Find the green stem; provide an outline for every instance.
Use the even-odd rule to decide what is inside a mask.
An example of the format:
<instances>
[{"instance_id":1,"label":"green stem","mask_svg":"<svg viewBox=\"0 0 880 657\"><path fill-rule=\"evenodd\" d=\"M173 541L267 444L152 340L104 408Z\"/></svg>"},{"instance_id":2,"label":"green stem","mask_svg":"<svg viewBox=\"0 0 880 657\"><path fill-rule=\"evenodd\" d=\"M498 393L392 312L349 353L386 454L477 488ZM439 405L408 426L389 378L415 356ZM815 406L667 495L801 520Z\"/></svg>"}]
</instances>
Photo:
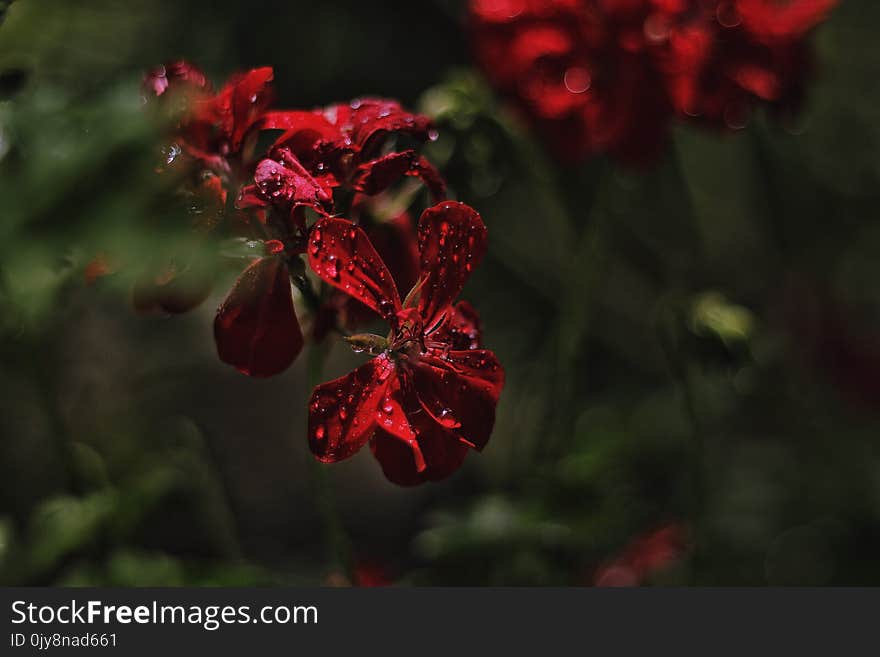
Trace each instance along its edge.
<instances>
[{"instance_id":1,"label":"green stem","mask_svg":"<svg viewBox=\"0 0 880 657\"><path fill-rule=\"evenodd\" d=\"M592 321L595 315L596 294L606 263L604 240L604 219L598 207L598 201L610 170L606 162L602 161L581 172L581 180L589 174L591 185L590 193L584 198L582 185L575 185L559 192L569 198L569 224L575 239L571 253L565 260L562 279L566 285L558 297L556 357L556 382L555 401L551 423L553 439L549 451L542 447L554 460L561 456L574 429L578 411L576 381L579 369L577 359L582 348L588 342ZM579 205L574 195L578 196L582 208L580 220L570 212Z\"/></svg>"},{"instance_id":2,"label":"green stem","mask_svg":"<svg viewBox=\"0 0 880 657\"><path fill-rule=\"evenodd\" d=\"M344 572L350 582L354 583L354 564L352 543L338 509L335 493L329 475L327 466L316 459L310 459L312 466L312 478L317 506L323 519L326 541L332 556L334 569L338 568ZM307 370L308 386L310 390L323 381L323 367L330 349L324 344L313 344L308 353Z\"/></svg>"},{"instance_id":3,"label":"green stem","mask_svg":"<svg viewBox=\"0 0 880 657\"><path fill-rule=\"evenodd\" d=\"M767 219L765 225L769 228L771 241L776 248L780 260L784 267L790 250L790 246L786 228L786 219L787 211L785 202L779 193L780 185L779 176L773 159L773 155L759 126L753 124L747 131L752 144L755 159L757 176L761 179L757 182L757 187L764 190Z\"/></svg>"}]
</instances>

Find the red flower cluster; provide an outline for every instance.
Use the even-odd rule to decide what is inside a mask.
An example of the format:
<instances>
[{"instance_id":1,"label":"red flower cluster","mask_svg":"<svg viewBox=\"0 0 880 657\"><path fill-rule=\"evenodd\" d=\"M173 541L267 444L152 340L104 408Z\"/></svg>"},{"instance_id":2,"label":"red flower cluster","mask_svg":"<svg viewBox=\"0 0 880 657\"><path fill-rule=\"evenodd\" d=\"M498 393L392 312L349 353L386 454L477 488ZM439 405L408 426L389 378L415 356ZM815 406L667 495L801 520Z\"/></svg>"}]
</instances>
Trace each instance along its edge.
<instances>
[{"instance_id":1,"label":"red flower cluster","mask_svg":"<svg viewBox=\"0 0 880 657\"><path fill-rule=\"evenodd\" d=\"M742 128L752 108L762 103L779 112L798 109L811 68L810 52L805 36L824 19L838 0L471 0L470 9L475 56L493 84L502 92L514 99L560 157L571 160L606 151L623 161L637 165L652 161L664 147L670 122L675 118L721 129Z\"/></svg>"},{"instance_id":2,"label":"red flower cluster","mask_svg":"<svg viewBox=\"0 0 880 657\"><path fill-rule=\"evenodd\" d=\"M294 308L293 283L313 315L312 337L319 340L335 329L342 332L379 315L391 325L387 337L364 334L345 337L355 351L369 351L376 358L346 376L315 388L309 408L309 443L317 458L328 463L344 459L369 442L389 479L405 486L446 477L460 466L469 448L482 449L490 438L504 373L493 352L481 349L479 319L466 302L453 303L486 249L486 229L479 215L467 205L445 199L445 183L433 165L413 148L395 149L399 137L416 143L436 138L428 118L407 112L394 100L362 99L317 110L270 110L272 69L262 67L234 77L215 94L203 73L189 63L177 62L149 72L144 83L150 105L172 113L174 127L163 167L182 173L186 195L199 197L209 208L193 228L239 239L258 254L243 271L218 309L213 330L220 359L248 375L266 377L287 369L306 341ZM436 204L424 210L417 231L408 213L394 208L393 187L408 176L422 182ZM182 272L173 268L154 280L147 296L168 313L186 310L202 299L176 296ZM305 263L330 287L315 290L307 273ZM257 152L260 134L272 131L266 152ZM397 289L410 290L403 304Z\"/></svg>"},{"instance_id":3,"label":"red flower cluster","mask_svg":"<svg viewBox=\"0 0 880 657\"><path fill-rule=\"evenodd\" d=\"M494 410L504 382L503 370L492 352L480 348L480 333L475 313L467 303L452 304L472 271L486 253L486 229L477 212L462 203L444 202L425 210L417 228L421 270L418 284L402 303L391 274L363 231L343 219L323 218L313 228L309 249L309 263L321 278L380 314L390 325L388 336L362 335L350 339L354 348L377 355L374 359L345 376L315 388L309 406L309 442L318 459L330 462L347 458L369 442L388 479L405 486L444 478L460 466L469 448L480 450L487 444L494 422Z\"/></svg>"}]
</instances>

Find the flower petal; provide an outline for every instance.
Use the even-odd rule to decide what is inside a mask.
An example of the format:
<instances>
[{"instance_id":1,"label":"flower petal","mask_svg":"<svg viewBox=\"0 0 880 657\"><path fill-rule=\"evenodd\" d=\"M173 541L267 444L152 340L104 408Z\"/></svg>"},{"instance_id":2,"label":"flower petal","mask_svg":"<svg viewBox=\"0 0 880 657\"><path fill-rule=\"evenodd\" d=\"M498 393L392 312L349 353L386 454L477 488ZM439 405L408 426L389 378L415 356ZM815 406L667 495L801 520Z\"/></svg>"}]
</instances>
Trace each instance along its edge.
<instances>
[{"instance_id":1,"label":"flower petal","mask_svg":"<svg viewBox=\"0 0 880 657\"><path fill-rule=\"evenodd\" d=\"M233 149L237 149L246 133L260 117L271 101L271 91L269 84L273 78L273 69L269 67L261 67L248 72L232 82L231 108L233 119L233 127L230 135Z\"/></svg>"},{"instance_id":2,"label":"flower petal","mask_svg":"<svg viewBox=\"0 0 880 657\"><path fill-rule=\"evenodd\" d=\"M481 325L478 313L471 304L465 301L461 301L452 307L452 312L448 313L446 321L434 333L429 336L430 340L450 345L453 350L468 350L479 349L481 345Z\"/></svg>"},{"instance_id":3,"label":"flower petal","mask_svg":"<svg viewBox=\"0 0 880 657\"><path fill-rule=\"evenodd\" d=\"M411 425L405 406L414 411L419 411L417 399L411 399L408 403L401 390L399 377L388 385L381 402L376 411L376 419L377 427L387 434L399 440L411 453L417 471L421 472L427 467L418 442L416 432Z\"/></svg>"},{"instance_id":4,"label":"flower petal","mask_svg":"<svg viewBox=\"0 0 880 657\"><path fill-rule=\"evenodd\" d=\"M386 477L392 482L401 486L412 486L427 482L445 479L461 467L469 449L453 435L438 425L430 421L423 421L417 428L418 453L397 437L378 427L370 443L372 452L380 464ZM417 454L420 454L425 466L421 468Z\"/></svg>"},{"instance_id":5,"label":"flower petal","mask_svg":"<svg viewBox=\"0 0 880 657\"><path fill-rule=\"evenodd\" d=\"M391 274L363 230L346 220L335 218L326 218L318 221L311 231L308 252L310 265L319 277L372 309L391 322L400 308L399 296Z\"/></svg>"},{"instance_id":6,"label":"flower petal","mask_svg":"<svg viewBox=\"0 0 880 657\"><path fill-rule=\"evenodd\" d=\"M288 133L297 133L303 131L308 131L328 141L335 139L338 135L338 129L333 125L321 114L317 112L300 110L269 111L264 114L260 123L261 128L265 130L282 130Z\"/></svg>"},{"instance_id":7,"label":"flower petal","mask_svg":"<svg viewBox=\"0 0 880 657\"><path fill-rule=\"evenodd\" d=\"M445 194L445 183L436 169L423 157L412 150L394 152L365 163L360 166L353 183L355 190L371 196L381 193L404 176L418 177L422 180L435 199L442 199Z\"/></svg>"},{"instance_id":8,"label":"flower petal","mask_svg":"<svg viewBox=\"0 0 880 657\"><path fill-rule=\"evenodd\" d=\"M288 204L293 207L302 206L310 206L325 215L332 206L332 191L329 186L323 184L309 173L287 148L279 148L274 153L274 157L261 160L255 169L254 180L264 198L274 203Z\"/></svg>"},{"instance_id":9,"label":"flower petal","mask_svg":"<svg viewBox=\"0 0 880 657\"><path fill-rule=\"evenodd\" d=\"M390 383L394 381L395 364L383 354L344 376L316 387L312 394L309 405L308 437L311 450L318 459L325 462L335 462L349 457L359 450L370 438L376 426L378 409Z\"/></svg>"},{"instance_id":10,"label":"flower petal","mask_svg":"<svg viewBox=\"0 0 880 657\"><path fill-rule=\"evenodd\" d=\"M147 73L144 79L144 88L148 93L157 97L163 95L166 91L175 89L195 91L210 90L210 85L203 71L189 62L181 60L156 67Z\"/></svg>"},{"instance_id":11,"label":"flower petal","mask_svg":"<svg viewBox=\"0 0 880 657\"><path fill-rule=\"evenodd\" d=\"M384 135L394 132L409 134L419 139L427 139L432 125L431 120L425 116L411 113L403 109L397 101L377 98L362 98L354 100L350 103L333 105L326 108L323 114L330 122L337 126L342 134L348 137L352 144L368 156L378 145Z\"/></svg>"},{"instance_id":12,"label":"flower petal","mask_svg":"<svg viewBox=\"0 0 880 657\"><path fill-rule=\"evenodd\" d=\"M448 307L461 291L473 268L479 264L485 254L487 246L487 230L479 214L469 206L459 202L446 201L425 210L421 217L418 231L423 283L419 305L420 312L427 326L431 326Z\"/></svg>"},{"instance_id":13,"label":"flower petal","mask_svg":"<svg viewBox=\"0 0 880 657\"><path fill-rule=\"evenodd\" d=\"M413 368L414 385L423 408L437 423L455 435L464 443L480 451L488 441L494 425L496 407L504 381L504 372L493 352L486 350L450 351L445 357L426 355Z\"/></svg>"},{"instance_id":14,"label":"flower petal","mask_svg":"<svg viewBox=\"0 0 880 657\"><path fill-rule=\"evenodd\" d=\"M288 269L282 258L267 256L252 263L239 277L218 310L214 324L215 341L220 359L246 374L257 377L269 377L284 371L302 350L303 338L293 307Z\"/></svg>"}]
</instances>

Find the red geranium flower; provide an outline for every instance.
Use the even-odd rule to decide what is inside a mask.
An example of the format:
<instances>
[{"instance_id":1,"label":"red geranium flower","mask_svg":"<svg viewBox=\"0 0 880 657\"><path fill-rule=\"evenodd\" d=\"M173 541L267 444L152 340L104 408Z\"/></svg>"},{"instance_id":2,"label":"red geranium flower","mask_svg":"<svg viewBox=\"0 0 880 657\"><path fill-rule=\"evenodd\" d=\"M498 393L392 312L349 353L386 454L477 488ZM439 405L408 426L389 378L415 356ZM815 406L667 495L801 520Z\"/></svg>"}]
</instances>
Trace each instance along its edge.
<instances>
[{"instance_id":1,"label":"red geranium flower","mask_svg":"<svg viewBox=\"0 0 880 657\"><path fill-rule=\"evenodd\" d=\"M246 138L260 122L272 99L270 83L274 77L272 67L261 67L232 77L216 95L199 101L194 105L192 118L184 127L184 143L191 154L213 168L227 169L236 163L229 158L234 155L241 157L242 146Z\"/></svg>"},{"instance_id":2,"label":"red geranium flower","mask_svg":"<svg viewBox=\"0 0 880 657\"><path fill-rule=\"evenodd\" d=\"M177 122L174 142L168 149L168 166L183 153L227 180L230 170L241 169L248 158L243 151L246 137L254 132L272 100L271 82L273 78L272 67L262 67L232 76L217 94L213 94L210 83L202 71L188 62L178 61L155 68L145 76L144 85L148 99L172 100L171 109L176 115Z\"/></svg>"},{"instance_id":3,"label":"red geranium flower","mask_svg":"<svg viewBox=\"0 0 880 657\"><path fill-rule=\"evenodd\" d=\"M186 205L193 219L193 230L198 234L206 235L214 230L225 216L233 223L241 218L227 212L226 203L228 191L250 166L250 154L245 152L244 141L256 128L271 98L272 68L265 67L232 77L217 94L213 94L210 82L200 69L184 60L155 68L145 76L144 85L148 101L153 100L162 108L170 109L176 121L164 153L163 169L174 168L183 180L181 194L186 197ZM188 311L203 301L210 292L210 281L192 267L191 254L183 254L174 262L161 262L135 284L134 302L137 310L179 313ZM242 228L240 222L233 226L234 232Z\"/></svg>"},{"instance_id":4,"label":"red geranium flower","mask_svg":"<svg viewBox=\"0 0 880 657\"><path fill-rule=\"evenodd\" d=\"M742 128L753 108L761 103L777 113L794 114L804 99L806 83L812 71L812 54L805 37L807 32L823 21L837 0L726 0L700 4L696 7L684 7L674 15L667 48L660 54L671 101L680 117L719 129Z\"/></svg>"},{"instance_id":5,"label":"red geranium flower","mask_svg":"<svg viewBox=\"0 0 880 657\"><path fill-rule=\"evenodd\" d=\"M492 84L514 100L560 158L574 161L595 153L609 152L625 162L638 163L652 160L665 142L671 108L650 52L662 37L665 12L662 3L651 0L472 0L470 5L474 55Z\"/></svg>"},{"instance_id":6,"label":"red geranium flower","mask_svg":"<svg viewBox=\"0 0 880 657\"><path fill-rule=\"evenodd\" d=\"M312 111L287 111L267 112L261 123L261 128L285 131L275 143L275 147L287 147L312 174L325 180L331 187L344 186L371 196L380 193L404 176L413 176L422 180L437 201L445 196L445 182L431 163L412 148L383 154L382 148L390 134L404 134L422 142L433 136L430 118L405 111L396 101L381 99L365 98Z\"/></svg>"},{"instance_id":7,"label":"red geranium flower","mask_svg":"<svg viewBox=\"0 0 880 657\"><path fill-rule=\"evenodd\" d=\"M751 109L759 104L790 112L798 109L811 68L810 50L804 37L822 20L838 0L471 0L470 8L475 56L494 86L515 101L560 157L571 160L606 151L623 161L636 164L650 162L663 150L671 120L677 118L723 129L741 128Z\"/></svg>"},{"instance_id":8,"label":"red geranium flower","mask_svg":"<svg viewBox=\"0 0 880 657\"><path fill-rule=\"evenodd\" d=\"M426 210L419 221L418 238L421 266L420 281L402 304L393 277L362 229L343 219L325 218L314 225L308 251L310 265L321 278L380 314L392 326L388 336L355 336L349 339L354 349L378 355L346 376L316 387L309 403L309 440L312 451L321 462L336 462L352 455L368 442L388 479L403 486L442 479L460 467L469 448L482 450L493 429L497 401L503 386L504 373L493 352L479 348L479 332L471 307L452 306L454 300L486 250L486 229L479 215L471 208L458 202L444 202Z\"/></svg>"}]
</instances>

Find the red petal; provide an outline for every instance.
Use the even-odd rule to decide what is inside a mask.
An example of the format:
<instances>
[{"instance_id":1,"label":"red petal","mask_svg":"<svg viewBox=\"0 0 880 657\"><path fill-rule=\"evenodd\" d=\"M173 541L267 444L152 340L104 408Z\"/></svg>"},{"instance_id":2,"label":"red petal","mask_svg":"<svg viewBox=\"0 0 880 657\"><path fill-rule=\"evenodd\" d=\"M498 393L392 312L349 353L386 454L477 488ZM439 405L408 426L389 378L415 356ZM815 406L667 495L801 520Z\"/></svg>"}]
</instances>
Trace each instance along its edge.
<instances>
[{"instance_id":1,"label":"red petal","mask_svg":"<svg viewBox=\"0 0 880 657\"><path fill-rule=\"evenodd\" d=\"M293 361L302 349L303 339L293 306L288 269L281 258L270 256L255 261L240 275L218 310L214 324L215 339L220 359L252 377L269 377L284 371Z\"/></svg>"},{"instance_id":2,"label":"red petal","mask_svg":"<svg viewBox=\"0 0 880 657\"><path fill-rule=\"evenodd\" d=\"M294 207L305 205L324 213L332 206L332 190L312 176L300 163L287 148L275 150L275 159L266 158L260 161L255 170L254 177L255 182L263 196L271 202L289 204Z\"/></svg>"},{"instance_id":3,"label":"red petal","mask_svg":"<svg viewBox=\"0 0 880 657\"><path fill-rule=\"evenodd\" d=\"M418 231L423 283L419 307L426 326L431 326L448 307L461 291L473 268L479 264L485 254L487 245L487 230L478 213L470 207L460 202L447 201L426 209L421 218Z\"/></svg>"},{"instance_id":4,"label":"red petal","mask_svg":"<svg viewBox=\"0 0 880 657\"><path fill-rule=\"evenodd\" d=\"M393 132L403 132L423 140L428 138L432 123L428 117L411 113L403 109L398 102L384 99L366 98L353 100L348 104L331 105L324 109L323 116L338 129L345 141L344 146L350 145L356 150L363 151L363 160L368 159L373 156L384 135Z\"/></svg>"},{"instance_id":5,"label":"red petal","mask_svg":"<svg viewBox=\"0 0 880 657\"><path fill-rule=\"evenodd\" d=\"M261 67L248 72L235 82L232 94L231 105L233 117L233 130L231 136L232 145L233 149L237 149L246 133L261 116L263 112L271 101L271 91L268 85L273 78L273 69L269 67Z\"/></svg>"},{"instance_id":6,"label":"red petal","mask_svg":"<svg viewBox=\"0 0 880 657\"><path fill-rule=\"evenodd\" d=\"M180 60L160 66L148 72L144 79L144 87L146 91L158 97L170 89L190 90L194 91L210 89L210 85L204 73L197 67L185 61Z\"/></svg>"},{"instance_id":7,"label":"red petal","mask_svg":"<svg viewBox=\"0 0 880 657\"><path fill-rule=\"evenodd\" d=\"M255 208L265 208L270 204L265 198L257 184L243 186L240 191L239 195L235 202L235 207L240 210Z\"/></svg>"},{"instance_id":8,"label":"red petal","mask_svg":"<svg viewBox=\"0 0 880 657\"><path fill-rule=\"evenodd\" d=\"M216 95L197 104L194 108L192 120L193 127L198 126L199 131L211 132L210 127L215 125L230 142L230 146L233 151L238 150L245 135L261 118L272 98L269 83L273 78L272 67L262 67L232 77ZM204 134L201 139L194 140L204 146Z\"/></svg>"},{"instance_id":9,"label":"red petal","mask_svg":"<svg viewBox=\"0 0 880 657\"><path fill-rule=\"evenodd\" d=\"M454 350L468 350L479 349L481 345L481 323L477 312L467 301L460 301L453 307L446 320L437 331L429 336L429 340L449 345Z\"/></svg>"},{"instance_id":10,"label":"red petal","mask_svg":"<svg viewBox=\"0 0 880 657\"><path fill-rule=\"evenodd\" d=\"M400 308L399 296L391 274L362 229L343 219L326 218L318 221L312 229L308 251L310 265L319 277L377 312L390 322Z\"/></svg>"},{"instance_id":11,"label":"red petal","mask_svg":"<svg viewBox=\"0 0 880 657\"><path fill-rule=\"evenodd\" d=\"M412 425L404 406L405 402L401 391L399 379L395 379L388 387L376 412L376 420L377 426L383 433L400 441L402 445L408 449L417 472L423 472L427 467L424 456L417 441L417 434ZM413 399L406 405L412 410L419 411L417 400Z\"/></svg>"},{"instance_id":12,"label":"red petal","mask_svg":"<svg viewBox=\"0 0 880 657\"><path fill-rule=\"evenodd\" d=\"M411 150L406 151L391 153L361 165L355 178L354 183L355 190L371 195L379 194L404 176L410 176L420 178L436 200L445 196L445 184L437 170L423 157Z\"/></svg>"},{"instance_id":13,"label":"red petal","mask_svg":"<svg viewBox=\"0 0 880 657\"><path fill-rule=\"evenodd\" d=\"M344 376L316 387L309 402L308 438L311 450L318 459L325 462L334 462L347 458L355 453L367 442L376 426L378 409L388 386L394 379L395 364L383 355L372 360Z\"/></svg>"},{"instance_id":14,"label":"red petal","mask_svg":"<svg viewBox=\"0 0 880 657\"><path fill-rule=\"evenodd\" d=\"M418 450L424 461L425 467L421 468L414 450L399 438L378 427L370 444L374 455L379 462L386 477L392 482L402 486L413 486L429 481L437 481L448 477L462 465L468 449L451 434L433 422L416 420L418 434L417 438Z\"/></svg>"},{"instance_id":15,"label":"red petal","mask_svg":"<svg viewBox=\"0 0 880 657\"><path fill-rule=\"evenodd\" d=\"M318 138L327 141L333 141L338 138L339 134L337 127L332 124L321 114L316 112L295 110L297 111L276 111L266 112L261 119L261 128L265 130L283 130L287 134L278 141L283 142L284 137L290 137L303 131L314 135Z\"/></svg>"},{"instance_id":16,"label":"red petal","mask_svg":"<svg viewBox=\"0 0 880 657\"><path fill-rule=\"evenodd\" d=\"M444 358L427 355L413 368L415 389L423 408L438 424L458 437L466 444L481 451L489 439L494 423L496 406L504 381L504 372L493 352L485 350L451 351Z\"/></svg>"}]
</instances>

